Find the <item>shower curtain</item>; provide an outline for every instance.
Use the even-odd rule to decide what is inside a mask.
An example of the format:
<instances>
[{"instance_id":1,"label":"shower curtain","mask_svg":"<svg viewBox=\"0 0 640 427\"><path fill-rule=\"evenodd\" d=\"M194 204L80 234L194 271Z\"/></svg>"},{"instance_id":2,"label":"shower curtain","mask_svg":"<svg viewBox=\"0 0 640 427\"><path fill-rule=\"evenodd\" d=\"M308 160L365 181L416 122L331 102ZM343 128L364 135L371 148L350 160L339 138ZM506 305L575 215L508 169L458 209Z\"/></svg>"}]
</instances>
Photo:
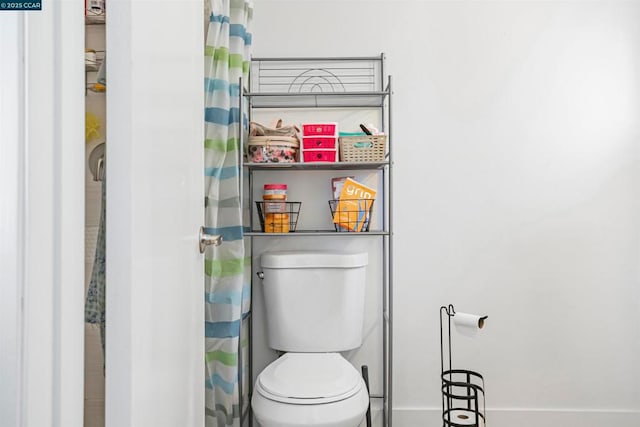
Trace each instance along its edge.
<instances>
[{"instance_id":1,"label":"shower curtain","mask_svg":"<svg viewBox=\"0 0 640 427\"><path fill-rule=\"evenodd\" d=\"M243 228L243 214L241 207L239 155L242 149L239 145L239 132L246 132L247 122L245 111L239 111L239 77L248 78L251 43L249 28L252 18L252 8L250 2L242 0L205 0L206 21L205 46L205 218L206 233L223 235L223 245L207 249L205 256L205 362L206 369L205 416L207 427L240 426L240 418L248 403L248 327L247 316L250 306L250 260L246 256ZM240 396L244 396L242 409L240 407Z\"/></svg>"}]
</instances>

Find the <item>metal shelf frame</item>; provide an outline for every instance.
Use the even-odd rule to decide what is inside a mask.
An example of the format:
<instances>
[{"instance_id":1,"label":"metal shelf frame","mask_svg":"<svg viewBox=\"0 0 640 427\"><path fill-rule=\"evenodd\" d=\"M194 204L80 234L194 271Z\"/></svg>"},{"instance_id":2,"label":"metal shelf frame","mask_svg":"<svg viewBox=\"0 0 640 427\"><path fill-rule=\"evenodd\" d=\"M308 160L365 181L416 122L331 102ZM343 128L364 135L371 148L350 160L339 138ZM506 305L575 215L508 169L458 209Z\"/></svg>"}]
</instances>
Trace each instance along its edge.
<instances>
[{"instance_id":1,"label":"metal shelf frame","mask_svg":"<svg viewBox=\"0 0 640 427\"><path fill-rule=\"evenodd\" d=\"M379 92L365 92L361 93L353 92L345 92L341 93L341 98L336 98L336 93L289 93L285 92L277 93L255 93L249 92L244 95L252 98L251 103L252 108L366 108L383 107L385 98L390 93L387 90Z\"/></svg>"},{"instance_id":2,"label":"metal shelf frame","mask_svg":"<svg viewBox=\"0 0 640 427\"><path fill-rule=\"evenodd\" d=\"M355 233L349 232L337 232L333 230L298 230L294 232L284 233L268 233L256 231L243 232L245 236L284 237L323 237L321 236L340 237L344 236L351 238L358 236L362 237L373 236L388 236L392 233L388 231L372 231Z\"/></svg>"},{"instance_id":3,"label":"metal shelf frame","mask_svg":"<svg viewBox=\"0 0 640 427\"><path fill-rule=\"evenodd\" d=\"M240 173L239 194L245 195L245 185L249 184L247 206L241 196L241 209L250 208L249 223L244 235L251 239L269 237L287 237L354 238L372 236L382 239L382 300L383 338L382 395L371 396L371 399L382 399L382 427L392 427L393 321L393 208L392 204L393 184L393 147L391 111L392 105L392 80L390 75L385 80L384 53L378 56L344 57L252 58L251 72L247 87L239 80L240 93L239 108L240 114L247 110L250 122L252 109L330 108L369 109L379 109L382 129L387 135L387 153L384 161L378 162L292 163L245 163L242 148L239 152L239 168L241 172L246 168L248 172L248 183L244 183L244 174ZM361 170L380 171L383 189L378 193L382 201L382 230L357 233L339 232L331 230L300 230L288 233L266 233L254 230L253 217L253 171L291 171L299 174L312 170ZM249 386L247 397L250 402L252 393L253 363L252 335L253 331L252 316L249 316L248 382ZM241 417L241 426L253 426L253 416L249 406L248 412ZM240 147L245 147L245 135L241 129L239 137ZM260 76L256 69L268 74L267 80L260 82ZM277 74L283 70L290 75L283 79ZM242 392L240 398L240 408L244 407ZM253 304L253 282L251 299Z\"/></svg>"},{"instance_id":4,"label":"metal shelf frame","mask_svg":"<svg viewBox=\"0 0 640 427\"><path fill-rule=\"evenodd\" d=\"M245 163L243 166L251 170L367 170L382 169L390 165L390 161L383 161L381 162L323 162L301 163L297 162L293 163Z\"/></svg>"}]
</instances>

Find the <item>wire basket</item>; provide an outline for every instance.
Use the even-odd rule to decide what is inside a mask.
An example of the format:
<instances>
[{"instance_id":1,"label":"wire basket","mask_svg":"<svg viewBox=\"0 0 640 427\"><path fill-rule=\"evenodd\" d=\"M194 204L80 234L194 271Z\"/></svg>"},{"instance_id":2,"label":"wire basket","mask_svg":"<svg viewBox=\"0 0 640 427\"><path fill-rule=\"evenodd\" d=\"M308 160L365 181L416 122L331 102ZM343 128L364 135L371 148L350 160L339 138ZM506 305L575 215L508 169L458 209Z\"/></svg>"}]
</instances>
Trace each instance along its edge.
<instances>
[{"instance_id":1,"label":"wire basket","mask_svg":"<svg viewBox=\"0 0 640 427\"><path fill-rule=\"evenodd\" d=\"M483 427L486 425L485 420L485 411L484 378L479 373L472 371L460 369L445 370L441 375L442 386L443 414L442 412L443 426L448 427L460 427L464 426L475 427Z\"/></svg>"},{"instance_id":2,"label":"wire basket","mask_svg":"<svg viewBox=\"0 0 640 427\"><path fill-rule=\"evenodd\" d=\"M374 199L348 199L338 200L334 199L328 201L336 232L368 232L371 220Z\"/></svg>"},{"instance_id":3,"label":"wire basket","mask_svg":"<svg viewBox=\"0 0 640 427\"><path fill-rule=\"evenodd\" d=\"M359 136L343 136L339 138L339 142L340 160L344 162L375 162L384 161L386 153L386 135L363 135Z\"/></svg>"},{"instance_id":4,"label":"wire basket","mask_svg":"<svg viewBox=\"0 0 640 427\"><path fill-rule=\"evenodd\" d=\"M271 233L282 233L295 232L301 206L301 202L269 201L256 201L257 208L262 232Z\"/></svg>"}]
</instances>

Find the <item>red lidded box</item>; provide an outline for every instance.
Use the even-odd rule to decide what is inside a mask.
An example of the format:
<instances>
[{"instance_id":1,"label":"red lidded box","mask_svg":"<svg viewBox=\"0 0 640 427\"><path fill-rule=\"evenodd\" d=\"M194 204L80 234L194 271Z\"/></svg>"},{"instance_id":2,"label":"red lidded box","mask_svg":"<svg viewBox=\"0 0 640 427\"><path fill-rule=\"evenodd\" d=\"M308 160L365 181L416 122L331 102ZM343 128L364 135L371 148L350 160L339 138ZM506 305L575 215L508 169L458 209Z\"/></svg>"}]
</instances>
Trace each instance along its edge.
<instances>
[{"instance_id":1,"label":"red lidded box","mask_svg":"<svg viewBox=\"0 0 640 427\"><path fill-rule=\"evenodd\" d=\"M312 123L310 124L302 124L302 134L306 136L313 135L328 135L333 136L337 135L337 123Z\"/></svg>"}]
</instances>

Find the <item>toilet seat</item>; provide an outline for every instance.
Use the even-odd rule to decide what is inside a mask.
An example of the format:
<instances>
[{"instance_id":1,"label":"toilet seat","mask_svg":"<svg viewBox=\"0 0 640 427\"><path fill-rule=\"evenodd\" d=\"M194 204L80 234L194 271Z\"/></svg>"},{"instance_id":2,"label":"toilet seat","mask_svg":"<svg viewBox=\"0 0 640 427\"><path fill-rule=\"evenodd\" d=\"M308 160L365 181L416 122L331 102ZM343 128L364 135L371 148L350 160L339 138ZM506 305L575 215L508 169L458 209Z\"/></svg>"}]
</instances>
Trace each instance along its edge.
<instances>
[{"instance_id":1,"label":"toilet seat","mask_svg":"<svg viewBox=\"0 0 640 427\"><path fill-rule=\"evenodd\" d=\"M301 405L312 405L323 404L345 400L361 391L364 383L358 371L345 359L338 353L286 353L278 359L265 368L256 381L256 391L268 399L278 402Z\"/></svg>"},{"instance_id":2,"label":"toilet seat","mask_svg":"<svg viewBox=\"0 0 640 427\"><path fill-rule=\"evenodd\" d=\"M251 403L255 419L261 427L355 427L361 425L369 404L369 394L363 379L356 368L338 353L286 353L268 366L259 374L256 381Z\"/></svg>"}]
</instances>

